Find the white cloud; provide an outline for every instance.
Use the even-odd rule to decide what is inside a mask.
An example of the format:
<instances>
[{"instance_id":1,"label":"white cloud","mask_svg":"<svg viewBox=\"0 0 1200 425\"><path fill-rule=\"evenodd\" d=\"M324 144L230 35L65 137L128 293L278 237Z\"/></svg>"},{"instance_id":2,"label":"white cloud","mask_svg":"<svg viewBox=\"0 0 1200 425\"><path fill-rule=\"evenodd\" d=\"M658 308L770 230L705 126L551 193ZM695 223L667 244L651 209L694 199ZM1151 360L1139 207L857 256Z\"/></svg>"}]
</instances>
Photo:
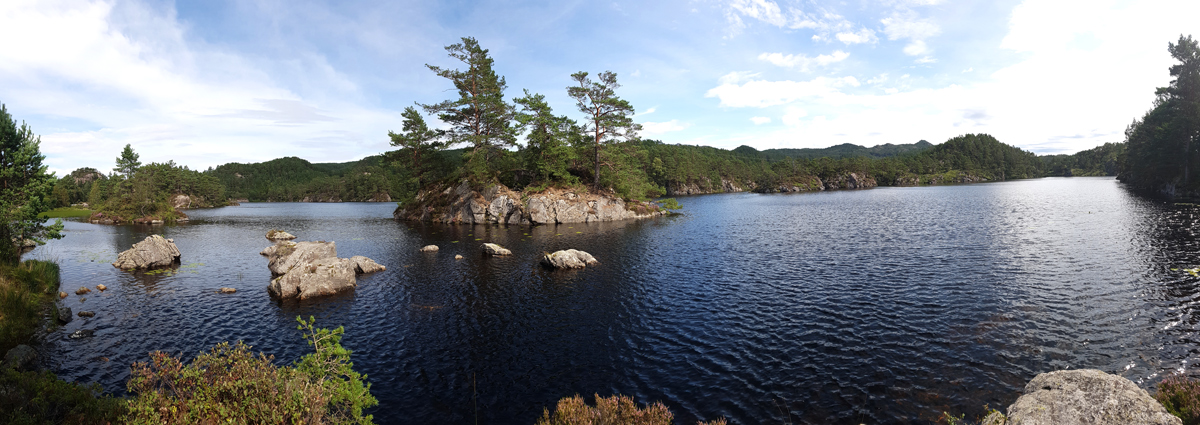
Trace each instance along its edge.
<instances>
[{"instance_id":1,"label":"white cloud","mask_svg":"<svg viewBox=\"0 0 1200 425\"><path fill-rule=\"evenodd\" d=\"M783 15L779 5L769 0L733 0L729 5L732 11L726 15L736 26L741 27L745 25L738 15L742 15L751 18L779 27L787 26L787 21Z\"/></svg>"},{"instance_id":2,"label":"white cloud","mask_svg":"<svg viewBox=\"0 0 1200 425\"><path fill-rule=\"evenodd\" d=\"M749 119L756 125L759 125L766 124L771 122L771 118L767 117L760 117L756 116Z\"/></svg>"},{"instance_id":3,"label":"white cloud","mask_svg":"<svg viewBox=\"0 0 1200 425\"><path fill-rule=\"evenodd\" d=\"M873 30L867 28L863 28L857 32L840 32L835 35L836 39L848 45L853 44L874 43L878 42L878 38Z\"/></svg>"},{"instance_id":4,"label":"white cloud","mask_svg":"<svg viewBox=\"0 0 1200 425\"><path fill-rule=\"evenodd\" d=\"M826 77L818 77L809 81L778 81L750 80L741 84L726 82L708 91L705 96L720 98L720 106L731 107L763 107L786 104L803 98L817 98L826 99L844 96L839 90L840 87L851 86L860 86L859 82L853 77L832 78Z\"/></svg>"},{"instance_id":5,"label":"white cloud","mask_svg":"<svg viewBox=\"0 0 1200 425\"><path fill-rule=\"evenodd\" d=\"M925 42L921 40L915 40L904 47L903 52L908 55L912 56L916 56L924 54L928 52L929 50Z\"/></svg>"},{"instance_id":6,"label":"white cloud","mask_svg":"<svg viewBox=\"0 0 1200 425\"><path fill-rule=\"evenodd\" d=\"M920 64L936 63L937 61L938 60L930 56L924 56L922 57L917 59L913 62Z\"/></svg>"},{"instance_id":7,"label":"white cloud","mask_svg":"<svg viewBox=\"0 0 1200 425\"><path fill-rule=\"evenodd\" d=\"M796 107L788 107L781 120L786 125L792 127L801 126L801 119L807 116L808 112L804 109Z\"/></svg>"},{"instance_id":8,"label":"white cloud","mask_svg":"<svg viewBox=\"0 0 1200 425\"><path fill-rule=\"evenodd\" d=\"M876 77L870 78L872 79L867 80L867 84L876 85L880 84L888 80L888 73L883 73Z\"/></svg>"},{"instance_id":9,"label":"white cloud","mask_svg":"<svg viewBox=\"0 0 1200 425\"><path fill-rule=\"evenodd\" d=\"M808 71L811 65L815 65L824 66L845 60L850 54L840 50L828 55L823 54L813 58L808 57L802 54L795 55L791 54L785 55L781 53L761 53L757 59L766 61L778 66L785 67L796 68L802 71Z\"/></svg>"},{"instance_id":10,"label":"white cloud","mask_svg":"<svg viewBox=\"0 0 1200 425\"><path fill-rule=\"evenodd\" d=\"M13 43L0 51L0 95L19 119L29 114L72 123L71 128L34 130L43 136L42 150L52 171L67 172L78 166L105 167L127 142L141 155L143 162L164 162L170 159L199 168L235 160L259 160L281 156L280 152L314 159L349 160L380 152L387 147L385 122L399 122L397 114L366 109L351 102L359 88L320 57L302 52L288 66L290 70L341 96L333 98L303 96L275 81L256 60L188 41L184 25L177 21L173 10L157 11L132 3L113 4L100 1L30 1L12 0L0 3L0 39L15 40L38 34L37 43Z\"/></svg>"},{"instance_id":11,"label":"white cloud","mask_svg":"<svg viewBox=\"0 0 1200 425\"><path fill-rule=\"evenodd\" d=\"M896 11L891 16L880 21L884 26L884 31L890 40L897 40L906 38L914 40L923 40L938 35L941 31L939 26L927 19L919 19L914 11L908 10L903 11Z\"/></svg>"},{"instance_id":12,"label":"white cloud","mask_svg":"<svg viewBox=\"0 0 1200 425\"><path fill-rule=\"evenodd\" d=\"M961 71L963 73L969 73L974 71L973 67L970 67Z\"/></svg>"},{"instance_id":13,"label":"white cloud","mask_svg":"<svg viewBox=\"0 0 1200 425\"><path fill-rule=\"evenodd\" d=\"M643 128L642 133L645 135L659 135L671 132L681 131L687 128L687 125L680 123L677 119L664 122L648 122L642 123Z\"/></svg>"}]
</instances>

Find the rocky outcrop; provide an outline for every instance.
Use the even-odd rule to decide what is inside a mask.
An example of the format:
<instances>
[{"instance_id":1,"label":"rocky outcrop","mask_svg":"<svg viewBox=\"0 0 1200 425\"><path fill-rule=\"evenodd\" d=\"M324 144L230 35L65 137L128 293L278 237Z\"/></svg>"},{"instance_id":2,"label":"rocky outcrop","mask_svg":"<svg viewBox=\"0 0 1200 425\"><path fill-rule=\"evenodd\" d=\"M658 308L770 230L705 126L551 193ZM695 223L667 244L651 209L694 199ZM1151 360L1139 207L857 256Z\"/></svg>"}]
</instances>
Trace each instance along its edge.
<instances>
[{"instance_id":1,"label":"rocky outcrop","mask_svg":"<svg viewBox=\"0 0 1200 425\"><path fill-rule=\"evenodd\" d=\"M273 241L290 240L296 239L297 237L287 232L275 229L271 229L265 234L266 239Z\"/></svg>"},{"instance_id":2,"label":"rocky outcrop","mask_svg":"<svg viewBox=\"0 0 1200 425\"><path fill-rule=\"evenodd\" d=\"M387 270L385 267L364 256L356 256L349 258L337 258L336 246L334 242L299 242L283 241L264 249L260 254L268 258L268 267L274 276L267 290L273 297L289 299L304 299L333 294L354 289L357 285L356 275Z\"/></svg>"},{"instance_id":3,"label":"rocky outcrop","mask_svg":"<svg viewBox=\"0 0 1200 425\"><path fill-rule=\"evenodd\" d=\"M1091 369L1057 371L1040 374L1027 384L1023 395L1007 408L1007 416L994 413L986 418L983 423L994 425L1070 425L1081 424L1110 425L1127 424L1181 425L1182 421L1171 414L1145 391L1126 378Z\"/></svg>"},{"instance_id":4,"label":"rocky outcrop","mask_svg":"<svg viewBox=\"0 0 1200 425\"><path fill-rule=\"evenodd\" d=\"M496 256L506 256L513 255L511 251L499 245L492 243L484 243L481 249L485 255Z\"/></svg>"},{"instance_id":5,"label":"rocky outcrop","mask_svg":"<svg viewBox=\"0 0 1200 425\"><path fill-rule=\"evenodd\" d=\"M691 195L721 193L742 192L748 189L753 190L756 186L754 182L749 182L739 183L729 179L722 178L719 185L712 184L710 179L705 178L699 181L681 182L676 182L672 181L667 184L666 191L667 196Z\"/></svg>"},{"instance_id":6,"label":"rocky outcrop","mask_svg":"<svg viewBox=\"0 0 1200 425\"><path fill-rule=\"evenodd\" d=\"M179 263L181 255L172 239L167 239L160 235L153 235L134 245L132 249L121 252L113 266L126 270L137 269L150 269L168 267Z\"/></svg>"},{"instance_id":7,"label":"rocky outcrop","mask_svg":"<svg viewBox=\"0 0 1200 425\"><path fill-rule=\"evenodd\" d=\"M944 184L958 184L987 182L989 179L982 177L955 171L939 174L915 175L906 175L897 178L893 185L898 186L935 185Z\"/></svg>"},{"instance_id":8,"label":"rocky outcrop","mask_svg":"<svg viewBox=\"0 0 1200 425\"><path fill-rule=\"evenodd\" d=\"M558 251L544 255L541 262L544 266L557 269L572 268L584 268L590 265L598 265L599 263L593 256L586 252L572 249Z\"/></svg>"},{"instance_id":9,"label":"rocky outcrop","mask_svg":"<svg viewBox=\"0 0 1200 425\"><path fill-rule=\"evenodd\" d=\"M6 352L4 359L4 367L14 368L18 370L33 370L36 364L37 358L37 352L31 347L27 345L19 345Z\"/></svg>"},{"instance_id":10,"label":"rocky outcrop","mask_svg":"<svg viewBox=\"0 0 1200 425\"><path fill-rule=\"evenodd\" d=\"M400 220L423 221L446 223L481 224L495 223L506 224L541 224L599 222L652 217L668 213L652 204L637 202L628 203L617 197L609 195L559 189L550 189L535 193L519 193L500 185L495 185L479 190L464 182L455 187L448 187L440 191L427 190L420 193L415 201L399 207L394 211L394 217Z\"/></svg>"},{"instance_id":11,"label":"rocky outcrop","mask_svg":"<svg viewBox=\"0 0 1200 425\"><path fill-rule=\"evenodd\" d=\"M333 294L352 289L356 287L356 266L350 260L333 257L326 257L307 262L272 280L268 288L269 293L274 297L304 299Z\"/></svg>"},{"instance_id":12,"label":"rocky outcrop","mask_svg":"<svg viewBox=\"0 0 1200 425\"><path fill-rule=\"evenodd\" d=\"M176 209L187 208L191 208L192 202L193 202L191 197L187 195L183 194L178 194L171 198L171 204L172 208Z\"/></svg>"},{"instance_id":13,"label":"rocky outcrop","mask_svg":"<svg viewBox=\"0 0 1200 425\"><path fill-rule=\"evenodd\" d=\"M439 251L439 247L436 245L428 245L419 249L420 252L435 252Z\"/></svg>"},{"instance_id":14,"label":"rocky outcrop","mask_svg":"<svg viewBox=\"0 0 1200 425\"><path fill-rule=\"evenodd\" d=\"M849 173L830 177L822 180L825 190L854 189L861 189L872 188L878 186L876 180L872 177L866 174L860 173Z\"/></svg>"},{"instance_id":15,"label":"rocky outcrop","mask_svg":"<svg viewBox=\"0 0 1200 425\"><path fill-rule=\"evenodd\" d=\"M268 267L274 275L282 275L299 265L312 262L319 259L337 256L335 242L284 242L278 243L263 250L260 254L268 258Z\"/></svg>"}]
</instances>

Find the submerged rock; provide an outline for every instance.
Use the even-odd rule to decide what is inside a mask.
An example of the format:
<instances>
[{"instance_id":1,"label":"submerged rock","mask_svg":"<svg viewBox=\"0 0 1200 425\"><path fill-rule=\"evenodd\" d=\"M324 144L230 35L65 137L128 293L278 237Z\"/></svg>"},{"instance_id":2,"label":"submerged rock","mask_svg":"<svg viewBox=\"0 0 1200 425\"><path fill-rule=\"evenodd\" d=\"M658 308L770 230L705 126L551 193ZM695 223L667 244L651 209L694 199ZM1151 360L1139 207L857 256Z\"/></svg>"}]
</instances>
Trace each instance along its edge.
<instances>
[{"instance_id":1,"label":"submerged rock","mask_svg":"<svg viewBox=\"0 0 1200 425\"><path fill-rule=\"evenodd\" d=\"M5 354L4 361L4 366L21 370L33 370L36 364L37 357L37 352L31 346L21 344L11 349Z\"/></svg>"},{"instance_id":2,"label":"submerged rock","mask_svg":"<svg viewBox=\"0 0 1200 425\"><path fill-rule=\"evenodd\" d=\"M486 255L497 256L505 256L512 255L511 251L499 245L491 243L484 243L482 246L482 250Z\"/></svg>"},{"instance_id":3,"label":"submerged rock","mask_svg":"<svg viewBox=\"0 0 1200 425\"><path fill-rule=\"evenodd\" d=\"M73 339L77 339L86 338L94 336L94 330L82 329L76 331L68 336L68 338Z\"/></svg>"},{"instance_id":4,"label":"submerged rock","mask_svg":"<svg viewBox=\"0 0 1200 425\"><path fill-rule=\"evenodd\" d=\"M599 263L593 256L586 252L572 249L558 251L544 255L541 262L544 266L560 269L569 268L584 268L589 265L598 265Z\"/></svg>"},{"instance_id":5,"label":"submerged rock","mask_svg":"<svg viewBox=\"0 0 1200 425\"><path fill-rule=\"evenodd\" d=\"M62 291L60 291L59 294L60 299L65 298L69 295L66 292Z\"/></svg>"},{"instance_id":6,"label":"submerged rock","mask_svg":"<svg viewBox=\"0 0 1200 425\"><path fill-rule=\"evenodd\" d=\"M73 316L71 308L67 307L61 307L57 309L57 319L58 323L64 325L69 323L73 320Z\"/></svg>"},{"instance_id":7,"label":"submerged rock","mask_svg":"<svg viewBox=\"0 0 1200 425\"><path fill-rule=\"evenodd\" d=\"M464 257L461 255L456 254L455 256L455 260L460 260Z\"/></svg>"},{"instance_id":8,"label":"submerged rock","mask_svg":"<svg viewBox=\"0 0 1200 425\"><path fill-rule=\"evenodd\" d=\"M333 257L327 257L303 264L298 267L293 267L285 274L272 280L268 288L269 293L275 297L305 299L326 295L330 295L356 288L356 266L348 259L341 259Z\"/></svg>"},{"instance_id":9,"label":"submerged rock","mask_svg":"<svg viewBox=\"0 0 1200 425\"><path fill-rule=\"evenodd\" d=\"M168 267L179 262L181 255L173 240L167 239L160 235L153 235L134 245L132 249L121 252L113 266L126 270L137 269L148 269Z\"/></svg>"},{"instance_id":10,"label":"submerged rock","mask_svg":"<svg viewBox=\"0 0 1200 425\"><path fill-rule=\"evenodd\" d=\"M1145 391L1126 378L1091 369L1057 371L1039 374L1027 384L1023 395L1007 408L1008 416L1002 420L994 414L988 417L992 424L1020 425L1129 424L1182 425L1182 421L1171 414Z\"/></svg>"},{"instance_id":11,"label":"submerged rock","mask_svg":"<svg viewBox=\"0 0 1200 425\"><path fill-rule=\"evenodd\" d=\"M275 229L271 229L266 234L266 239L274 241L287 240L292 240L297 237L287 232Z\"/></svg>"},{"instance_id":12,"label":"submerged rock","mask_svg":"<svg viewBox=\"0 0 1200 425\"><path fill-rule=\"evenodd\" d=\"M91 289L90 289L86 287L81 287L75 291L76 296L77 295L83 295L91 292Z\"/></svg>"},{"instance_id":13,"label":"submerged rock","mask_svg":"<svg viewBox=\"0 0 1200 425\"><path fill-rule=\"evenodd\" d=\"M80 311L78 314L79 317L94 317L95 313L91 311Z\"/></svg>"},{"instance_id":14,"label":"submerged rock","mask_svg":"<svg viewBox=\"0 0 1200 425\"><path fill-rule=\"evenodd\" d=\"M436 245L428 245L424 247L423 247L418 251L422 252L435 252L439 251L439 247Z\"/></svg>"},{"instance_id":15,"label":"submerged rock","mask_svg":"<svg viewBox=\"0 0 1200 425\"><path fill-rule=\"evenodd\" d=\"M98 290L103 291L104 291L108 288L106 286L102 284L99 284L96 286Z\"/></svg>"},{"instance_id":16,"label":"submerged rock","mask_svg":"<svg viewBox=\"0 0 1200 425\"><path fill-rule=\"evenodd\" d=\"M337 256L335 242L282 242L262 250L260 254L269 258L268 267L274 275L282 275L287 273L293 268L299 265L311 262L315 260Z\"/></svg>"},{"instance_id":17,"label":"submerged rock","mask_svg":"<svg viewBox=\"0 0 1200 425\"><path fill-rule=\"evenodd\" d=\"M236 289L234 288L222 287L216 292L218 293L229 294L236 293Z\"/></svg>"}]
</instances>

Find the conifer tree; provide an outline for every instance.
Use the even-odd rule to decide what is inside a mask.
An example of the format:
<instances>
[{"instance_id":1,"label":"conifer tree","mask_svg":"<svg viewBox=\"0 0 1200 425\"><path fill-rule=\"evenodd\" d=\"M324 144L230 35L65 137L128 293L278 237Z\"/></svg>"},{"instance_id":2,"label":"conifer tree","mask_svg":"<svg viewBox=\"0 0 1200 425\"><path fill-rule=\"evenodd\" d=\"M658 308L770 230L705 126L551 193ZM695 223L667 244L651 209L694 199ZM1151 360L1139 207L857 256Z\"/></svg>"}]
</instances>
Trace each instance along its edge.
<instances>
[{"instance_id":1,"label":"conifer tree","mask_svg":"<svg viewBox=\"0 0 1200 425\"><path fill-rule=\"evenodd\" d=\"M47 167L42 164L45 156L40 153L40 137L35 136L25 122L18 127L4 105L0 103L0 262L17 263L20 253L17 244L30 239L42 245L46 239L61 239L62 221L58 219L54 225L45 226L43 219L38 218L39 214L49 210L49 202L55 180L52 173L47 173Z\"/></svg>"},{"instance_id":2,"label":"conifer tree","mask_svg":"<svg viewBox=\"0 0 1200 425\"><path fill-rule=\"evenodd\" d=\"M570 75L579 85L567 87L569 96L576 100L578 109L586 116L583 127L584 132L590 133L593 145L594 165L594 186L597 191L600 187L601 152L604 145L623 139L629 140L637 138L637 131L641 129L641 125L633 122L634 109L628 102L616 96L615 90L619 88L615 73L608 71L599 74L596 82L588 78L588 73L582 71ZM616 164L608 163L611 168Z\"/></svg>"},{"instance_id":3,"label":"conifer tree","mask_svg":"<svg viewBox=\"0 0 1200 425\"><path fill-rule=\"evenodd\" d=\"M402 125L402 133L388 132L392 145L401 148L395 157L403 169L408 172L415 183L418 190L426 183L425 177L431 170L430 156L445 147L445 143L439 140L445 132L438 130L430 129L421 114L412 106L406 108L402 115L404 121Z\"/></svg>"}]
</instances>

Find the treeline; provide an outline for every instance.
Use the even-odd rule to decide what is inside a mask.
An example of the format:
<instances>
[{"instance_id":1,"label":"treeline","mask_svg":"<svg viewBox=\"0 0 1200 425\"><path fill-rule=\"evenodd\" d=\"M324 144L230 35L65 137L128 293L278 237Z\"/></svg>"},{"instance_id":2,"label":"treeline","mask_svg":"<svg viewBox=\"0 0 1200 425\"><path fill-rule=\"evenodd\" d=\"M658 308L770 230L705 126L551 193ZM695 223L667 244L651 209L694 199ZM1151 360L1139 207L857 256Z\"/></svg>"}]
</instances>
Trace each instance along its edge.
<instances>
[{"instance_id":1,"label":"treeline","mask_svg":"<svg viewBox=\"0 0 1200 425\"><path fill-rule=\"evenodd\" d=\"M1200 175L1192 164L1196 163L1200 143L1195 142L1200 136L1200 45L1190 36L1185 37L1181 35L1177 43L1168 43L1168 51L1178 63L1168 69L1173 78L1167 87L1157 88L1153 108L1126 128L1126 150L1123 156L1123 167L1118 178L1133 186L1158 192L1171 196L1195 197L1200 196Z\"/></svg>"},{"instance_id":2,"label":"treeline","mask_svg":"<svg viewBox=\"0 0 1200 425\"><path fill-rule=\"evenodd\" d=\"M314 163L295 157L286 157L265 162L248 164L232 163L222 165L204 172L224 185L226 196L236 200L279 202L319 202L390 201L394 195L401 191L395 169L380 156L371 156L358 161L345 163Z\"/></svg>"}]
</instances>

